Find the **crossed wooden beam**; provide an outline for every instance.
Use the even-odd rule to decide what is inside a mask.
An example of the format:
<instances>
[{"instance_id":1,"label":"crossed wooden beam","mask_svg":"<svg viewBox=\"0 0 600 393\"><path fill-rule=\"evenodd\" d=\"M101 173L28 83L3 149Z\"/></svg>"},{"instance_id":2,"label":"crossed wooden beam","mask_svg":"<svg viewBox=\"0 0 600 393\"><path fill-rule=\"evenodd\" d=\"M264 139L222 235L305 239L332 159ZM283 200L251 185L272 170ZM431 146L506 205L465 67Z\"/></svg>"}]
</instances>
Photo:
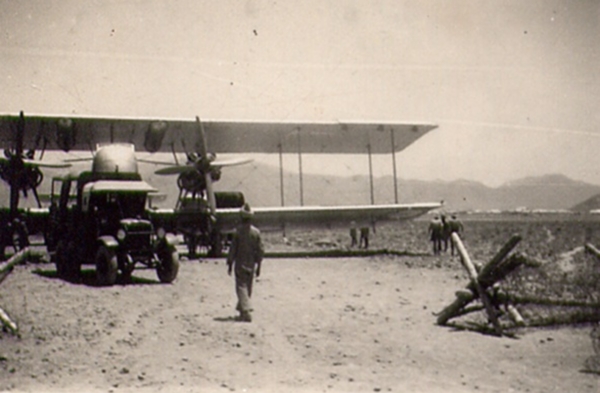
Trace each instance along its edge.
<instances>
[{"instance_id":1,"label":"crossed wooden beam","mask_svg":"<svg viewBox=\"0 0 600 393\"><path fill-rule=\"evenodd\" d=\"M502 327L498 319L499 311L498 299L493 293L495 285L509 274L527 261L525 257L519 254L508 256L514 248L523 239L518 235L514 235L487 264L480 268L472 262L465 247L457 233L452 233L452 239L459 253L461 261L469 276L470 281L465 290L457 291L455 301L437 314L437 325L445 325L452 318L481 309L480 307L467 307L473 300L480 299L486 312L489 321L492 325L496 335L502 336L503 332ZM524 321L516 308L506 301L506 309L513 321L518 325L524 325Z\"/></svg>"},{"instance_id":2,"label":"crossed wooden beam","mask_svg":"<svg viewBox=\"0 0 600 393\"><path fill-rule=\"evenodd\" d=\"M12 256L9 260L1 264L0 265L0 283L11 273L15 265L22 263L29 258L31 253L29 247L26 247L17 253ZM1 307L0 309L0 324L10 330L13 334L18 335L18 326Z\"/></svg>"}]
</instances>

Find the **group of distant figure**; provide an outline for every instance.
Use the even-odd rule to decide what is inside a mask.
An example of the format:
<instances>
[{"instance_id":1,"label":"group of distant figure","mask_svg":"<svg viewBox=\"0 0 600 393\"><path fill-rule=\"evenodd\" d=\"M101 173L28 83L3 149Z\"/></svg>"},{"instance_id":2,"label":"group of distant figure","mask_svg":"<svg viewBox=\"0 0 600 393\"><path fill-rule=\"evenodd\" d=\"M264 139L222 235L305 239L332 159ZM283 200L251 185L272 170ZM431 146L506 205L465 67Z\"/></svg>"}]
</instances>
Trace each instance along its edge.
<instances>
[{"instance_id":1,"label":"group of distant figure","mask_svg":"<svg viewBox=\"0 0 600 393\"><path fill-rule=\"evenodd\" d=\"M450 243L451 255L454 255L455 251L455 246L451 238L452 233L456 233L460 235L464 230L462 223L457 219L456 215L452 215L450 219L446 219L446 217L443 213L441 216L436 215L431 221L429 226L428 231L432 245L432 250L434 255L439 255L443 252L447 252L448 247L448 243Z\"/></svg>"},{"instance_id":2,"label":"group of distant figure","mask_svg":"<svg viewBox=\"0 0 600 393\"><path fill-rule=\"evenodd\" d=\"M358 230L354 222L353 224L352 222L350 230L351 243L350 248L356 247L361 248L368 249L369 245L369 227L360 227L360 239L357 238Z\"/></svg>"}]
</instances>

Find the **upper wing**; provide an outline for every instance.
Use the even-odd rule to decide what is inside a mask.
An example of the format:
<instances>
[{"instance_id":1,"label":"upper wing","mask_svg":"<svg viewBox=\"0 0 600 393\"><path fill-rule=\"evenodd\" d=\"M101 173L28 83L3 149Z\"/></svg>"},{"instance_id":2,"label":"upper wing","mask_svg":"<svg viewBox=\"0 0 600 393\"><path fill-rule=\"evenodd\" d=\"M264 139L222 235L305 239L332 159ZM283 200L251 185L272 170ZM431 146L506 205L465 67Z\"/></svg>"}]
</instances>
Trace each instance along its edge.
<instances>
[{"instance_id":1,"label":"upper wing","mask_svg":"<svg viewBox=\"0 0 600 393\"><path fill-rule=\"evenodd\" d=\"M358 226L369 226L374 223L386 221L405 220L415 218L424 214L431 210L442 207L441 203L417 203L409 204L370 205L366 206L311 206L289 207L259 207L253 208L254 215L252 223L262 230L280 229L284 226L300 227L304 228L325 227L340 225L349 226L353 221ZM217 219L224 230L234 227L239 223L239 209L217 209Z\"/></svg>"},{"instance_id":2,"label":"upper wing","mask_svg":"<svg viewBox=\"0 0 600 393\"><path fill-rule=\"evenodd\" d=\"M372 123L360 122L315 122L265 122L201 120L205 132L209 151L217 153L366 153L368 148L372 154L400 151L437 126L430 124L419 124L376 122ZM78 150L95 151L96 145L103 143L133 143L137 151L158 152L183 152L198 151L199 127L196 120L123 118L75 117L36 115L25 115L24 145L26 149L66 150ZM0 148L12 148L15 144L18 115L0 115Z\"/></svg>"}]
</instances>

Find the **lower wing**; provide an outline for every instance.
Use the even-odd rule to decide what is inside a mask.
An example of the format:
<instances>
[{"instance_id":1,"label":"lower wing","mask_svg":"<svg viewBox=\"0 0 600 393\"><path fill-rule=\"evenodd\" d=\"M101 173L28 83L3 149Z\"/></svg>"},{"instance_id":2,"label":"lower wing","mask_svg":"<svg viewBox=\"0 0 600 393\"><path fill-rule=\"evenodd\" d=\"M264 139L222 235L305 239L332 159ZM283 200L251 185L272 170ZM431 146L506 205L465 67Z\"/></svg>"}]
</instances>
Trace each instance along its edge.
<instances>
[{"instance_id":1,"label":"lower wing","mask_svg":"<svg viewBox=\"0 0 600 393\"><path fill-rule=\"evenodd\" d=\"M348 226L354 224L358 227L369 226L379 222L408 220L422 215L431 210L442 207L441 203L416 203L411 204L366 205L362 206L308 206L286 207L259 207L253 208L254 215L252 223L263 231L278 230L284 227L305 228ZM239 222L239 209L217 209L217 217L223 231L236 226Z\"/></svg>"}]
</instances>

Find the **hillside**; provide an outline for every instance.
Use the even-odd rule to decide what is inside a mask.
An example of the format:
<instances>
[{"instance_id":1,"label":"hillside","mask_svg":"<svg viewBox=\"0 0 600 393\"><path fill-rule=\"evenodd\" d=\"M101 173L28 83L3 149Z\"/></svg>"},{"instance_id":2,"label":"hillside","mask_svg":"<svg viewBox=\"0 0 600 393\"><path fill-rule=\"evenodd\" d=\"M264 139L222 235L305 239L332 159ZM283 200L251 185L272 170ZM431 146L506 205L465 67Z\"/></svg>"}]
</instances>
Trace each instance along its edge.
<instances>
[{"instance_id":1,"label":"hillside","mask_svg":"<svg viewBox=\"0 0 600 393\"><path fill-rule=\"evenodd\" d=\"M582 202L577 204L570 209L577 212L588 212L592 210L596 210L600 209L600 194L596 194Z\"/></svg>"}]
</instances>

